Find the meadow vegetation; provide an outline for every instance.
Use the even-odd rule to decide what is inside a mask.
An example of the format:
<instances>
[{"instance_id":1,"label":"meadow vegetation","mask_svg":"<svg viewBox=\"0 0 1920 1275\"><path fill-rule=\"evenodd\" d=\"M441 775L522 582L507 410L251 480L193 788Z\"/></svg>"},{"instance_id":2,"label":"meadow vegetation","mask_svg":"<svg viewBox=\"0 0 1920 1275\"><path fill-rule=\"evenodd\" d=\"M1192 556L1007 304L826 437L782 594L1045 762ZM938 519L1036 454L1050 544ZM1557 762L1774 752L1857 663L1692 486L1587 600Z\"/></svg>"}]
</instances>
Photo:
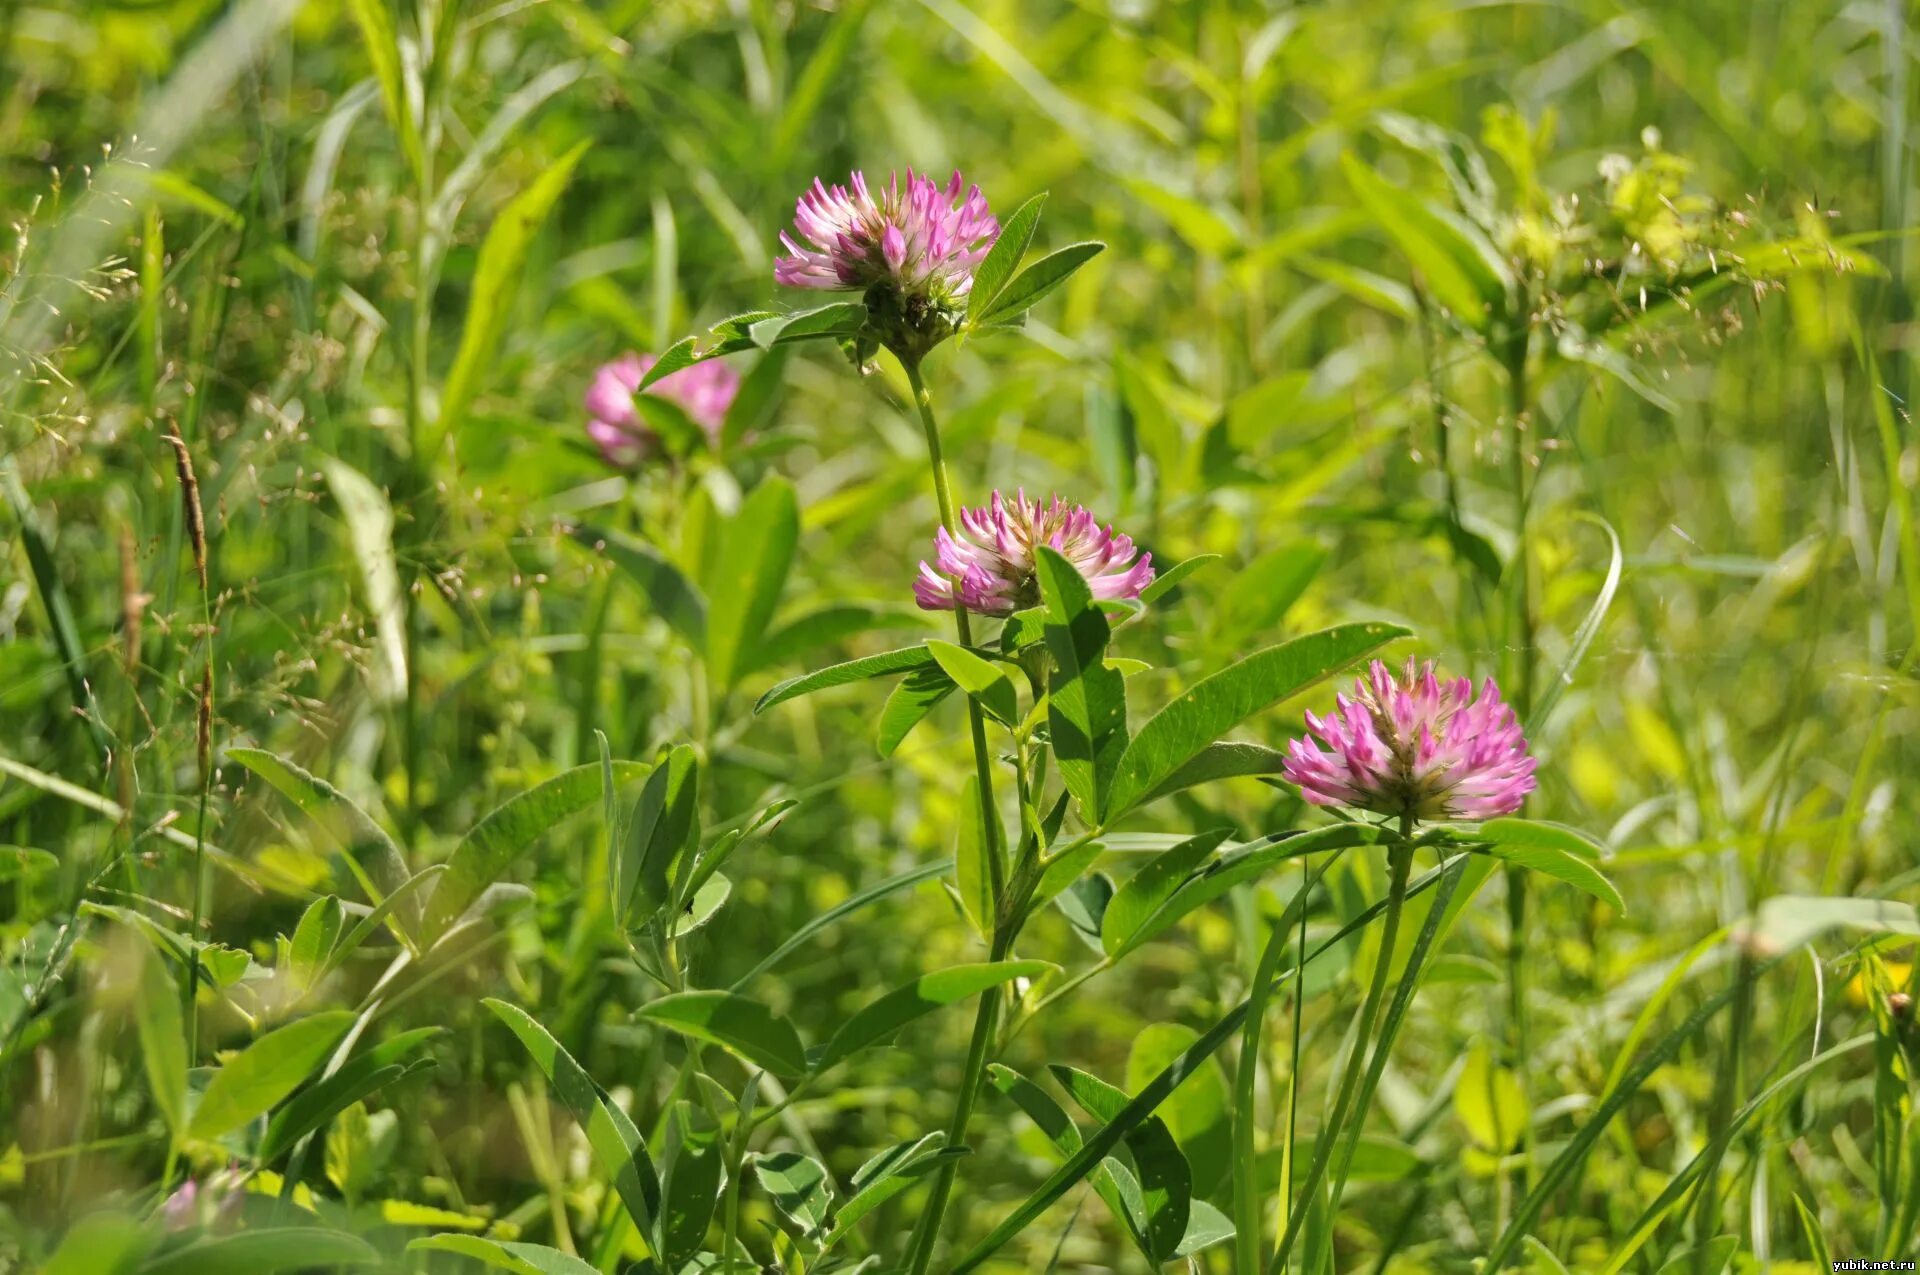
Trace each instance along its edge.
<instances>
[{"instance_id":1,"label":"meadow vegetation","mask_svg":"<svg viewBox=\"0 0 1920 1275\"><path fill-rule=\"evenodd\" d=\"M1913 1111L1920 595L1911 255L1913 39L1901 0L1522 3L748 0L14 0L0 18L0 1132L0 1268L57 1272L1073 1272L1811 1272L1920 1250L1920 1124Z\"/></svg>"}]
</instances>

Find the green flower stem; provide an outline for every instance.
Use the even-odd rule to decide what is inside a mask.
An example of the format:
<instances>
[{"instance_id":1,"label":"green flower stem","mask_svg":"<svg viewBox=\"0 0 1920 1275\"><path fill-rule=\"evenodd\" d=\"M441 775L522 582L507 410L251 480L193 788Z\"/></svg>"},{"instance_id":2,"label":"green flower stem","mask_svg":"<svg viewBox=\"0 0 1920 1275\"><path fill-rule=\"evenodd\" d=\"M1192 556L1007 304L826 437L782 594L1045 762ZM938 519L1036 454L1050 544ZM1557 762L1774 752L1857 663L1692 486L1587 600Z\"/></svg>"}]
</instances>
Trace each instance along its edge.
<instances>
[{"instance_id":1,"label":"green flower stem","mask_svg":"<svg viewBox=\"0 0 1920 1275\"><path fill-rule=\"evenodd\" d=\"M1327 1169L1367 1063L1367 1051L1390 972L1408 886L1413 847L1406 838L1411 826L1411 818L1402 818L1402 840L1389 848L1390 879L1379 952L1360 1015L1354 1045L1346 1064L1329 1118L1316 1135L1314 1155L1302 1184L1297 1204L1289 1209L1288 1225L1267 1269L1270 1275L1285 1270L1290 1251ZM1364 1110L1350 1113L1353 1120L1364 1120Z\"/></svg>"},{"instance_id":2,"label":"green flower stem","mask_svg":"<svg viewBox=\"0 0 1920 1275\"><path fill-rule=\"evenodd\" d=\"M995 930L990 959L1001 960L1012 946L1017 926L1001 914L1005 896L1005 869L992 783L992 760L986 737L984 716L978 704L969 697L967 707L977 789L983 853L987 862ZM947 1140L947 1146L963 1145L999 1016L1000 990L988 989L980 997L971 1040ZM958 534L957 517L932 404L917 359L901 359L923 428L941 523L950 534ZM909 1270L914 1275L923 1275L928 1269L956 1174L955 1166L950 1162L937 1171L925 1209L914 1232ZM959 643L964 647L972 644L968 612L956 600L955 621Z\"/></svg>"},{"instance_id":3,"label":"green flower stem","mask_svg":"<svg viewBox=\"0 0 1920 1275\"><path fill-rule=\"evenodd\" d=\"M981 993L954 1114L947 1131L946 1147L962 1146L983 1079L998 1018L1001 988L991 987ZM909 1271L914 1275L924 1275L930 1264L944 1213L956 1177L957 1165L950 1160L937 1171L927 1203L913 1234ZM988 958L996 962L1005 958L1015 936L1009 929L997 930Z\"/></svg>"},{"instance_id":4,"label":"green flower stem","mask_svg":"<svg viewBox=\"0 0 1920 1275\"><path fill-rule=\"evenodd\" d=\"M434 193L430 159L418 171L412 252L416 274L412 301L405 420L408 447L404 473L407 504L415 510L401 558L407 569L402 591L405 674L402 740L406 774L404 822L409 841L418 834L420 819L419 771L423 752L419 690L420 615L418 594L422 586L420 533L421 503L428 490L429 462L423 451L426 440L426 399L429 374L429 340L433 286L428 247ZM423 135L420 149L426 150Z\"/></svg>"},{"instance_id":5,"label":"green flower stem","mask_svg":"<svg viewBox=\"0 0 1920 1275\"><path fill-rule=\"evenodd\" d=\"M1533 707L1534 631L1530 571L1531 557L1528 530L1529 495L1526 469L1525 428L1531 404L1528 366L1530 290L1522 288L1518 330L1509 341L1506 358L1510 439L1508 474L1514 509L1516 592L1515 613L1516 631L1514 676L1510 682L1514 711L1522 722L1529 720ZM1525 978L1527 897L1529 884L1526 871L1515 864L1505 868L1508 932L1508 984L1513 1074L1524 1095L1528 1092L1527 1063L1529 1052ZM1525 1197L1532 1175L1533 1140L1530 1125L1523 1133L1523 1155L1510 1177L1508 1189L1517 1197Z\"/></svg>"},{"instance_id":6,"label":"green flower stem","mask_svg":"<svg viewBox=\"0 0 1920 1275\"><path fill-rule=\"evenodd\" d=\"M732 1275L736 1268L735 1256L738 1243L740 1191L746 1139L752 1128L748 1115L744 1114L740 1118L741 1127L733 1140L736 1144L729 1149L725 1168L727 1177L723 1206L723 1238L721 1275Z\"/></svg>"},{"instance_id":7,"label":"green flower stem","mask_svg":"<svg viewBox=\"0 0 1920 1275\"><path fill-rule=\"evenodd\" d=\"M991 753L986 739L984 714L970 696L967 707L977 783L983 843L994 904L998 907L1004 892L1004 870L999 827L992 787ZM917 361L902 361L925 434L940 520L951 536L959 533L957 517L942 449L936 417ZM960 646L972 646L969 614L956 600L955 625Z\"/></svg>"},{"instance_id":8,"label":"green flower stem","mask_svg":"<svg viewBox=\"0 0 1920 1275\"><path fill-rule=\"evenodd\" d=\"M1233 1217L1235 1229L1235 1271L1252 1273L1260 1268L1261 1198L1255 1171L1256 1152L1254 1132L1256 1089L1260 1047L1266 1008L1280 960L1292 935L1288 928L1275 927L1261 952L1252 986L1235 1079L1235 1098L1233 1128Z\"/></svg>"}]
</instances>

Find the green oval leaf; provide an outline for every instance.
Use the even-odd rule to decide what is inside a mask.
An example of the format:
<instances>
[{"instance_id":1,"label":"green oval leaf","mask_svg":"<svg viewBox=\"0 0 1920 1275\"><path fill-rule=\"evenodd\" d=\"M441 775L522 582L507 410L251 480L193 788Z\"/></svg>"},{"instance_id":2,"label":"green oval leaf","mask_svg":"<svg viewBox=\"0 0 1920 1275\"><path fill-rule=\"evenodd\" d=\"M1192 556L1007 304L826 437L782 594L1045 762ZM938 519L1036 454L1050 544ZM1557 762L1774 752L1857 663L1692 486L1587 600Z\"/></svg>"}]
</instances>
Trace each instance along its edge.
<instances>
[{"instance_id":1,"label":"green oval leaf","mask_svg":"<svg viewBox=\"0 0 1920 1275\"><path fill-rule=\"evenodd\" d=\"M302 1083L324 1061L356 1016L349 1011L330 1011L293 1021L260 1037L215 1072L192 1119L190 1129L195 1137L214 1138L232 1131L269 1110Z\"/></svg>"},{"instance_id":2,"label":"green oval leaf","mask_svg":"<svg viewBox=\"0 0 1920 1275\"><path fill-rule=\"evenodd\" d=\"M665 760L653 769L637 803L614 878L614 915L630 924L642 923L667 900L677 866L699 839L698 793L700 770L697 754L687 745L672 748Z\"/></svg>"},{"instance_id":3,"label":"green oval leaf","mask_svg":"<svg viewBox=\"0 0 1920 1275\"><path fill-rule=\"evenodd\" d=\"M815 1235L824 1227L829 1215L834 1194L832 1181L824 1166L811 1157L793 1151L783 1151L754 1157L753 1171L761 1188L779 1211L804 1235Z\"/></svg>"},{"instance_id":4,"label":"green oval leaf","mask_svg":"<svg viewBox=\"0 0 1920 1275\"><path fill-rule=\"evenodd\" d=\"M668 1271L677 1271L700 1250L715 1211L725 1174L721 1148L715 1131L693 1128L692 1105L683 1101L673 1109L670 1147L663 1179L663 1204L659 1230L661 1253Z\"/></svg>"},{"instance_id":5,"label":"green oval leaf","mask_svg":"<svg viewBox=\"0 0 1920 1275\"><path fill-rule=\"evenodd\" d=\"M912 670L888 695L876 725L875 746L881 757L890 757L918 724L956 689L956 685L943 669L934 665Z\"/></svg>"},{"instance_id":6,"label":"green oval leaf","mask_svg":"<svg viewBox=\"0 0 1920 1275\"><path fill-rule=\"evenodd\" d=\"M1047 1092L1031 1080L1008 1067L995 1063L988 1066L989 1079L1000 1092L1012 1100L1048 1139L1063 1158L1070 1159L1082 1150L1083 1137L1065 1109ZM1146 1249L1137 1229L1136 1220L1141 1212L1138 1183L1116 1157L1106 1157L1090 1171L1091 1183L1111 1214L1124 1225L1137 1246Z\"/></svg>"},{"instance_id":7,"label":"green oval leaf","mask_svg":"<svg viewBox=\"0 0 1920 1275\"><path fill-rule=\"evenodd\" d=\"M1063 782L1078 800L1090 824L1099 825L1110 807L1108 795L1115 785L1115 772L1128 745L1124 677L1104 662L1111 631L1106 616L1093 599L1088 584L1075 566L1049 546L1038 546L1035 556L1037 576L1046 607L1045 641L1053 663L1048 688L1048 719L1052 746Z\"/></svg>"},{"instance_id":8,"label":"green oval leaf","mask_svg":"<svg viewBox=\"0 0 1920 1275\"><path fill-rule=\"evenodd\" d=\"M271 1163L303 1137L323 1126L341 1111L403 1077L411 1068L402 1065L402 1061L423 1043L445 1032L443 1028L429 1027L406 1031L357 1054L332 1074L292 1098L271 1119L256 1156L262 1164Z\"/></svg>"},{"instance_id":9,"label":"green oval leaf","mask_svg":"<svg viewBox=\"0 0 1920 1275\"><path fill-rule=\"evenodd\" d=\"M707 990L677 993L649 1003L637 1011L637 1017L691 1037L714 1043L781 1077L796 1077L807 1071L805 1052L793 1023L757 1001L733 993Z\"/></svg>"},{"instance_id":10,"label":"green oval leaf","mask_svg":"<svg viewBox=\"0 0 1920 1275\"><path fill-rule=\"evenodd\" d=\"M327 965L328 959L342 931L344 916L339 899L331 894L314 901L302 915L289 944L287 954L288 973L300 987L310 986Z\"/></svg>"},{"instance_id":11,"label":"green oval leaf","mask_svg":"<svg viewBox=\"0 0 1920 1275\"><path fill-rule=\"evenodd\" d=\"M987 713L1005 725L1018 725L1017 695L1013 684L1004 669L966 649L944 641L930 640L925 647L950 679L977 701Z\"/></svg>"},{"instance_id":12,"label":"green oval leaf","mask_svg":"<svg viewBox=\"0 0 1920 1275\"><path fill-rule=\"evenodd\" d=\"M1189 1164L1160 1115L1150 1115L1130 1128L1124 1138L1133 1158L1139 1189L1133 1228L1149 1259L1157 1263L1172 1259L1186 1235L1193 1197ZM1056 1079L1087 1112L1104 1123L1114 1122L1128 1107L1128 1094L1079 1069L1057 1064L1049 1067Z\"/></svg>"},{"instance_id":13,"label":"green oval leaf","mask_svg":"<svg viewBox=\"0 0 1920 1275\"><path fill-rule=\"evenodd\" d=\"M1581 831L1563 824L1510 817L1501 817L1480 824L1477 834L1479 838L1512 846L1536 846L1559 850L1589 861L1601 859L1606 852L1602 845Z\"/></svg>"}]
</instances>

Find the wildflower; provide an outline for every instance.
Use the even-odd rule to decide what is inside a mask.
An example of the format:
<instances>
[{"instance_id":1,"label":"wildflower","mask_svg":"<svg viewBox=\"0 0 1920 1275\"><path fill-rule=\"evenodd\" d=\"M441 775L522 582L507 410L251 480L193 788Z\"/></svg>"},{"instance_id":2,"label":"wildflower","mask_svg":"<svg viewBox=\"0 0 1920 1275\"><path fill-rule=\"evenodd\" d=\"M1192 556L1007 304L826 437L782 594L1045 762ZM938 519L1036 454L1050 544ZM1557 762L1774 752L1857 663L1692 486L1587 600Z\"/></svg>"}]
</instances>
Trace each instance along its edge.
<instances>
[{"instance_id":1,"label":"wildflower","mask_svg":"<svg viewBox=\"0 0 1920 1275\"><path fill-rule=\"evenodd\" d=\"M1419 666L1410 658L1399 680L1377 659L1356 683L1353 697L1337 696L1335 710L1324 718L1309 712L1304 716L1311 735L1332 751L1327 753L1309 736L1290 743L1283 773L1312 804L1345 806L1401 817L1478 820L1513 813L1535 786L1535 765L1519 722L1489 677L1476 700L1468 677L1441 683L1430 662Z\"/></svg>"},{"instance_id":2,"label":"wildflower","mask_svg":"<svg viewBox=\"0 0 1920 1275\"><path fill-rule=\"evenodd\" d=\"M656 356L629 352L619 359L599 367L583 400L589 418L587 433L609 463L622 466L634 464L654 451L658 440L635 406L633 397L646 373L657 361ZM740 384L739 373L719 360L708 360L669 374L649 386L645 392L675 403L711 440L717 438Z\"/></svg>"},{"instance_id":3,"label":"wildflower","mask_svg":"<svg viewBox=\"0 0 1920 1275\"><path fill-rule=\"evenodd\" d=\"M775 282L787 287L865 292L874 338L898 352L916 358L955 331L973 284L975 270L991 248L1000 228L978 186L968 187L962 198L963 179L957 169L945 187L909 168L904 185L896 174L884 188L870 189L863 172L851 173L849 188L816 181L797 201L794 225L800 241L783 231L779 240L789 255L775 258Z\"/></svg>"},{"instance_id":4,"label":"wildflower","mask_svg":"<svg viewBox=\"0 0 1920 1275\"><path fill-rule=\"evenodd\" d=\"M1063 555L1083 575L1096 599L1136 598L1155 577L1150 554L1138 554L1130 537L1098 524L1090 512L1055 495L1048 504L1029 501L1021 490L1010 503L996 490L986 508L960 510L958 537L941 528L935 536L937 570L923 560L914 587L917 604L925 610L952 610L957 605L977 614L1004 617L1040 602L1035 559L1037 546L1046 545Z\"/></svg>"}]
</instances>

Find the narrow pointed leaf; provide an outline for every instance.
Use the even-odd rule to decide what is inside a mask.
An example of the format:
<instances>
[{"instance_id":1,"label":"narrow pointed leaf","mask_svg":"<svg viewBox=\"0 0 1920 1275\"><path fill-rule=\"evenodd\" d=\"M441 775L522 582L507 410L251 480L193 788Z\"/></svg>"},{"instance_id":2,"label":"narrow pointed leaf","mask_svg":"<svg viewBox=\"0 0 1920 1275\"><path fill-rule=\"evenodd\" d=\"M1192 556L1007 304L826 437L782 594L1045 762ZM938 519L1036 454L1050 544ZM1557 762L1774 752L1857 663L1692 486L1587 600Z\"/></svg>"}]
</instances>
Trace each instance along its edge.
<instances>
[{"instance_id":1,"label":"narrow pointed leaf","mask_svg":"<svg viewBox=\"0 0 1920 1275\"><path fill-rule=\"evenodd\" d=\"M1013 1101L1050 1141L1063 1158L1072 1158L1085 1144L1081 1133L1065 1109L1039 1085L1009 1067L997 1063L988 1065L989 1080L1002 1093ZM1138 1183L1128 1175L1122 1179L1125 1168L1117 1158L1107 1157L1091 1173L1092 1185L1113 1216L1120 1220L1137 1246L1151 1259L1145 1238L1136 1227L1140 1211Z\"/></svg>"},{"instance_id":2,"label":"narrow pointed leaf","mask_svg":"<svg viewBox=\"0 0 1920 1275\"><path fill-rule=\"evenodd\" d=\"M1143 725L1120 757L1107 814L1109 821L1133 807L1212 742L1250 716L1298 694L1409 632L1398 624L1361 623L1324 630L1263 650L1195 684Z\"/></svg>"},{"instance_id":3,"label":"narrow pointed leaf","mask_svg":"<svg viewBox=\"0 0 1920 1275\"><path fill-rule=\"evenodd\" d=\"M516 1006L488 997L482 1002L513 1031L546 1077L555 1094L584 1131L596 1163L611 1180L634 1226L643 1234L648 1232L660 1206L660 1187L656 1171L639 1132L625 1112L612 1102L571 1056L537 1021Z\"/></svg>"},{"instance_id":4,"label":"narrow pointed leaf","mask_svg":"<svg viewBox=\"0 0 1920 1275\"><path fill-rule=\"evenodd\" d=\"M934 667L935 661L924 645L916 645L850 661L791 678L777 685L762 696L755 706L754 713L760 713L782 702L821 690L881 676Z\"/></svg>"},{"instance_id":5,"label":"narrow pointed leaf","mask_svg":"<svg viewBox=\"0 0 1920 1275\"><path fill-rule=\"evenodd\" d=\"M408 1055L446 1029L429 1026L404 1032L352 1056L332 1074L289 1100L271 1119L257 1154L261 1164L271 1163L301 1138L320 1128L341 1111L398 1079L411 1068L402 1064Z\"/></svg>"},{"instance_id":6,"label":"narrow pointed leaf","mask_svg":"<svg viewBox=\"0 0 1920 1275\"><path fill-rule=\"evenodd\" d=\"M1031 243L1047 199L1047 192L1042 192L1029 198L1004 223L991 249L976 269L968 301L968 321L973 324L986 314L1006 287Z\"/></svg>"},{"instance_id":7,"label":"narrow pointed leaf","mask_svg":"<svg viewBox=\"0 0 1920 1275\"><path fill-rule=\"evenodd\" d=\"M1416 271L1429 292L1467 326L1485 332L1504 307L1508 284L1506 265L1484 235L1464 220L1382 179L1351 154L1342 155L1342 169L1359 203Z\"/></svg>"},{"instance_id":8,"label":"narrow pointed leaf","mask_svg":"<svg viewBox=\"0 0 1920 1275\"><path fill-rule=\"evenodd\" d=\"M1184 560L1163 571L1158 571L1154 580L1140 592L1140 602L1152 603L1169 592L1189 576L1221 560L1221 554L1199 554Z\"/></svg>"},{"instance_id":9,"label":"narrow pointed leaf","mask_svg":"<svg viewBox=\"0 0 1920 1275\"><path fill-rule=\"evenodd\" d=\"M798 504L792 485L776 476L761 483L726 524L720 552L705 582L708 602L706 656L708 676L720 692L731 687L739 674L754 663L758 647L767 632L790 571L799 533Z\"/></svg>"},{"instance_id":10,"label":"narrow pointed leaf","mask_svg":"<svg viewBox=\"0 0 1920 1275\"><path fill-rule=\"evenodd\" d=\"M439 435L458 432L469 404L497 363L502 343L511 326L513 311L533 240L550 215L591 141L583 139L546 169L504 207L489 228L479 252L458 351L441 393Z\"/></svg>"},{"instance_id":11,"label":"narrow pointed leaf","mask_svg":"<svg viewBox=\"0 0 1920 1275\"><path fill-rule=\"evenodd\" d=\"M1053 666L1049 682L1048 715L1052 744L1063 782L1079 801L1090 825L1101 825L1110 807L1108 795L1127 740L1124 677L1103 661L1111 627L1078 569L1053 549L1042 545L1036 552L1036 569L1047 612L1046 641Z\"/></svg>"},{"instance_id":12,"label":"narrow pointed leaf","mask_svg":"<svg viewBox=\"0 0 1920 1275\"><path fill-rule=\"evenodd\" d=\"M285 759L261 749L241 747L227 749L226 755L259 776L307 815L340 851L375 903L406 884L410 875L398 845L374 819L332 785ZM403 905L394 921L403 938L415 932L415 908Z\"/></svg>"},{"instance_id":13,"label":"narrow pointed leaf","mask_svg":"<svg viewBox=\"0 0 1920 1275\"><path fill-rule=\"evenodd\" d=\"M637 583L657 613L675 633L696 650L705 649L707 614L706 599L679 569L650 545L622 534L586 526L572 528L571 535L580 543L605 554L618 568Z\"/></svg>"},{"instance_id":14,"label":"narrow pointed leaf","mask_svg":"<svg viewBox=\"0 0 1920 1275\"><path fill-rule=\"evenodd\" d=\"M839 904L809 921L797 930L733 985L733 990L738 991L824 930L841 920L888 896L943 874L950 867L944 860L936 860L907 870L860 891Z\"/></svg>"},{"instance_id":15,"label":"narrow pointed leaf","mask_svg":"<svg viewBox=\"0 0 1920 1275\"><path fill-rule=\"evenodd\" d=\"M962 1275L979 1267L1106 1158L1127 1134L1152 1114L1165 1099L1241 1027L1251 1003L1243 1000L1213 1025L1137 1093L1013 1212L1002 1219L988 1236L963 1255L950 1269L950 1275ZM1384 900L1365 909L1308 953L1308 965L1380 916L1385 909ZM1440 869L1425 875L1408 888L1409 899L1438 884L1447 869ZM1290 980L1297 971L1287 970L1274 983Z\"/></svg>"},{"instance_id":16,"label":"narrow pointed leaf","mask_svg":"<svg viewBox=\"0 0 1920 1275\"><path fill-rule=\"evenodd\" d=\"M969 923L984 940L991 935L995 920L988 855L992 850L983 840L981 819L963 816L958 821L956 835L954 892ZM964 782L959 797L958 809L964 813L979 810L978 778L970 774Z\"/></svg>"},{"instance_id":17,"label":"narrow pointed leaf","mask_svg":"<svg viewBox=\"0 0 1920 1275\"><path fill-rule=\"evenodd\" d=\"M1253 742L1217 741L1208 745L1182 765L1142 799L1139 804L1146 805L1183 790L1222 779L1274 775L1282 772L1286 758L1284 751Z\"/></svg>"},{"instance_id":18,"label":"narrow pointed leaf","mask_svg":"<svg viewBox=\"0 0 1920 1275\"><path fill-rule=\"evenodd\" d=\"M598 1269L577 1257L549 1247L525 1242L500 1240L458 1233L446 1233L413 1240L407 1247L411 1252L441 1252L472 1258L490 1268L509 1272L513 1275L599 1275Z\"/></svg>"},{"instance_id":19,"label":"narrow pointed leaf","mask_svg":"<svg viewBox=\"0 0 1920 1275\"><path fill-rule=\"evenodd\" d=\"M888 695L876 725L875 746L881 757L890 757L918 724L956 689L956 685L943 669L933 665L911 671Z\"/></svg>"},{"instance_id":20,"label":"narrow pointed leaf","mask_svg":"<svg viewBox=\"0 0 1920 1275\"><path fill-rule=\"evenodd\" d=\"M975 324L1004 323L1022 314L1063 284L1088 261L1105 249L1105 243L1090 241L1064 247L1034 263L1016 277L978 317L969 319Z\"/></svg>"},{"instance_id":21,"label":"narrow pointed leaf","mask_svg":"<svg viewBox=\"0 0 1920 1275\"><path fill-rule=\"evenodd\" d=\"M835 1213L832 1219L833 1227L823 1242L828 1248L837 1243L858 1220L912 1185L917 1177L966 1152L964 1147L946 1151L944 1133L934 1132L910 1143L900 1143L872 1157L853 1176L851 1183L854 1193Z\"/></svg>"},{"instance_id":22,"label":"narrow pointed leaf","mask_svg":"<svg viewBox=\"0 0 1920 1275\"><path fill-rule=\"evenodd\" d=\"M883 1040L911 1022L938 1009L1018 978L1036 978L1055 966L1039 960L1016 960L956 966L923 976L892 991L855 1013L828 1041L814 1065L815 1072L822 1072L850 1055Z\"/></svg>"},{"instance_id":23,"label":"narrow pointed leaf","mask_svg":"<svg viewBox=\"0 0 1920 1275\"><path fill-rule=\"evenodd\" d=\"M428 902L422 940L429 944L447 929L487 887L496 883L544 835L564 819L595 804L602 796L603 771L598 763L571 768L504 802L471 828L446 861L446 872ZM615 784L646 778L650 768L637 762L610 763Z\"/></svg>"},{"instance_id":24,"label":"narrow pointed leaf","mask_svg":"<svg viewBox=\"0 0 1920 1275\"><path fill-rule=\"evenodd\" d=\"M187 1130L186 1105L188 1090L188 1063L185 1044L181 992L158 950L141 950L140 994L134 1007L137 1032L149 1089L170 1130L176 1138Z\"/></svg>"},{"instance_id":25,"label":"narrow pointed leaf","mask_svg":"<svg viewBox=\"0 0 1920 1275\"><path fill-rule=\"evenodd\" d=\"M1230 834L1232 829L1222 828L1199 834L1158 855L1123 884L1106 907L1100 929L1102 946L1109 957L1129 946L1133 937L1202 866Z\"/></svg>"}]
</instances>

